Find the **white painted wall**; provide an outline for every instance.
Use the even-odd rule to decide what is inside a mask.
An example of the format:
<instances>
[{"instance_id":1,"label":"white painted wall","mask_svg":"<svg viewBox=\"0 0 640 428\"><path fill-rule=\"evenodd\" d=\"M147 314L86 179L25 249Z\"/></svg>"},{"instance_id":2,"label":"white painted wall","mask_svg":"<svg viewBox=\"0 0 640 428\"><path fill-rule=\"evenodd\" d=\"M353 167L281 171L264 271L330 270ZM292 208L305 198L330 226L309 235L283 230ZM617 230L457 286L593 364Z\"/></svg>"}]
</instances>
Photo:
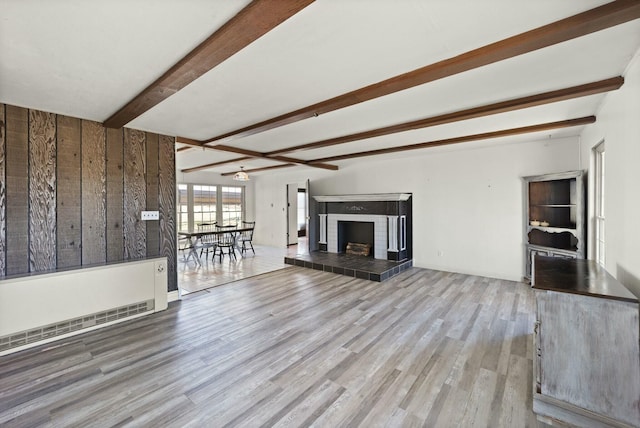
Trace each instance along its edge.
<instances>
[{"instance_id":1,"label":"white painted wall","mask_svg":"<svg viewBox=\"0 0 640 428\"><path fill-rule=\"evenodd\" d=\"M522 176L580 169L579 138L534 141L511 144L477 143L412 152L391 159L367 158L334 172L298 168L281 174L271 174L257 177L255 181L256 212L258 223L269 227L256 227L256 242L269 245L285 246L285 183L311 179L311 195L399 192L413 192L414 266L521 281L524 271L523 211L523 193Z\"/></svg>"},{"instance_id":2,"label":"white painted wall","mask_svg":"<svg viewBox=\"0 0 640 428\"><path fill-rule=\"evenodd\" d=\"M597 114L597 122L584 130L581 137L583 164L592 166L591 149L601 141L605 141L605 209L606 245L605 254L606 268L610 273L640 296L640 136L640 50L629 65L624 75L625 82L622 88L607 95ZM589 256L593 255L593 204L589 203ZM590 176L589 191L592 195L593 180Z\"/></svg>"},{"instance_id":3,"label":"white painted wall","mask_svg":"<svg viewBox=\"0 0 640 428\"><path fill-rule=\"evenodd\" d=\"M254 243L282 248L287 247L287 228L286 209L287 205L286 185L292 183L298 183L299 187L304 188L306 179L314 180L327 174L327 171L309 168L297 167L291 170L278 173L271 172L261 176L256 176L254 183L254 195L256 219L256 224L254 234Z\"/></svg>"}]
</instances>

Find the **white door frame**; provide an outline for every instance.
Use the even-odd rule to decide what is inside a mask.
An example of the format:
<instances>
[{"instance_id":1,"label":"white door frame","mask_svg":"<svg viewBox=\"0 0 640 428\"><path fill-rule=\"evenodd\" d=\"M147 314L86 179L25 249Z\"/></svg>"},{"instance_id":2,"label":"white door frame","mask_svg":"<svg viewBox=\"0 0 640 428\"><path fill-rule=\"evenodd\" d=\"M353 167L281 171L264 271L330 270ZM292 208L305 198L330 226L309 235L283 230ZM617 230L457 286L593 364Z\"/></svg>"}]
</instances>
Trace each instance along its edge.
<instances>
[{"instance_id":1,"label":"white door frame","mask_svg":"<svg viewBox=\"0 0 640 428\"><path fill-rule=\"evenodd\" d=\"M294 245L298 243L297 212L297 200L298 184L296 183L286 185L287 203L286 215L287 227L286 229L287 233L286 239L287 245Z\"/></svg>"}]
</instances>

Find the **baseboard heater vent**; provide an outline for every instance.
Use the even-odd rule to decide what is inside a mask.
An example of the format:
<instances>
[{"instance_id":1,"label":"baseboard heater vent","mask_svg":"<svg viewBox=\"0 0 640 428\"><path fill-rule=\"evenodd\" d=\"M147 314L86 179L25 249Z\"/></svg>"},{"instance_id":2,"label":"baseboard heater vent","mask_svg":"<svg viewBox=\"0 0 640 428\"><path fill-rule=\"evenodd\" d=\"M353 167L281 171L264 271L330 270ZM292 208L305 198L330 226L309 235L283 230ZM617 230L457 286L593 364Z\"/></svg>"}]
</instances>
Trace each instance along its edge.
<instances>
[{"instance_id":1,"label":"baseboard heater vent","mask_svg":"<svg viewBox=\"0 0 640 428\"><path fill-rule=\"evenodd\" d=\"M0 352L53 338L76 331L85 329L140 314L154 310L154 300L149 300L144 302L136 303L89 315L45 326L32 330L19 332L8 336L0 337Z\"/></svg>"},{"instance_id":2,"label":"baseboard heater vent","mask_svg":"<svg viewBox=\"0 0 640 428\"><path fill-rule=\"evenodd\" d=\"M69 336L166 309L167 305L167 278L165 257L43 274L30 275L0 280L0 356Z\"/></svg>"}]
</instances>

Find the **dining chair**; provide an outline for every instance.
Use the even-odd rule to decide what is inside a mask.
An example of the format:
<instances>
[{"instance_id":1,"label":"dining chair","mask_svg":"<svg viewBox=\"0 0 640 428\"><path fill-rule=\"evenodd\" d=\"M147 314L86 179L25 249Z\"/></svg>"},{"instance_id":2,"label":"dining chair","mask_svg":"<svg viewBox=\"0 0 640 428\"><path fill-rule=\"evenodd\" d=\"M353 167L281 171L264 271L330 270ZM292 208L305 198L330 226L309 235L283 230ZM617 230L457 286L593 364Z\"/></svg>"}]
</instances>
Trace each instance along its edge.
<instances>
[{"instance_id":1,"label":"dining chair","mask_svg":"<svg viewBox=\"0 0 640 428\"><path fill-rule=\"evenodd\" d=\"M198 242L198 246L200 249L200 257L202 257L202 253L205 252L205 259L207 259L210 251L212 251L213 255L212 260L215 256L215 250L218 243L218 235L211 233L213 234L204 234L199 237ZM207 223L199 223L197 226L199 232L211 232L215 231L216 222L209 222Z\"/></svg>"},{"instance_id":2,"label":"dining chair","mask_svg":"<svg viewBox=\"0 0 640 428\"><path fill-rule=\"evenodd\" d=\"M211 222L207 222L197 223L197 227L198 231L205 231L214 230L214 228L217 223L218 222L215 221Z\"/></svg>"},{"instance_id":3,"label":"dining chair","mask_svg":"<svg viewBox=\"0 0 640 428\"><path fill-rule=\"evenodd\" d=\"M223 226L219 225L215 225L216 231L221 233L216 234L217 238L216 246L214 249L213 258L218 254L219 258L221 263L224 253L224 249L227 248L227 254L235 259L236 259L235 248L235 233L236 225L227 225ZM219 255L218 250L220 250Z\"/></svg>"},{"instance_id":4,"label":"dining chair","mask_svg":"<svg viewBox=\"0 0 640 428\"><path fill-rule=\"evenodd\" d=\"M252 244L252 240L255 226L255 221L251 222L247 221L242 221L242 229L249 228L251 229L246 231L241 232L237 238L238 243L242 243L241 244L240 250L243 255L247 250L247 243L255 256L255 251Z\"/></svg>"},{"instance_id":5,"label":"dining chair","mask_svg":"<svg viewBox=\"0 0 640 428\"><path fill-rule=\"evenodd\" d=\"M179 237L178 240L178 251L182 253L182 259L186 261L187 259L187 255L186 257L185 252L191 250L192 246L192 242L190 238L186 237Z\"/></svg>"}]
</instances>

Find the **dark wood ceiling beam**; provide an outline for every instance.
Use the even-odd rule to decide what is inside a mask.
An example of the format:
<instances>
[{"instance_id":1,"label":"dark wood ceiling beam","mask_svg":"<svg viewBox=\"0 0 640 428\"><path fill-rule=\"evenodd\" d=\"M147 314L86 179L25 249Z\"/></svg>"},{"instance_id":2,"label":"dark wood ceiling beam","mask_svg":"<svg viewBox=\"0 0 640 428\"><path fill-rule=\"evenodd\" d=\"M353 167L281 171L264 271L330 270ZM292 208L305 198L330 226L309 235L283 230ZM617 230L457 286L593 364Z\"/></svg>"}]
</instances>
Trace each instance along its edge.
<instances>
[{"instance_id":1,"label":"dark wood ceiling beam","mask_svg":"<svg viewBox=\"0 0 640 428\"><path fill-rule=\"evenodd\" d=\"M444 124L532 107L606 92L619 89L624 83L624 77L615 77L572 87L519 98L458 111L446 114L362 132L282 149L270 152L264 153L232 148L228 146L217 145L223 147L227 147L232 151L243 154L251 153L255 158L255 155L271 157L283 153L326 147L400 132ZM206 146L200 141L187 139L183 137L178 137L178 141L196 147L214 148L218 146ZM219 162L212 166L217 166L227 163L236 163L248 159L248 157L242 157ZM213 165L205 166L201 169L206 169ZM185 147L179 150L185 150L190 148Z\"/></svg>"},{"instance_id":2,"label":"dark wood ceiling beam","mask_svg":"<svg viewBox=\"0 0 640 428\"><path fill-rule=\"evenodd\" d=\"M532 133L570 127L586 125L594 123L597 119L594 115L585 117L541 124L529 126L469 135L402 146L353 153L322 158L306 161L310 166L314 163L319 163L344 160L362 157L394 153L460 143L484 140L494 138L498 138L528 133ZM215 163L191 168L183 169L180 172L187 173L207 169L216 166L229 163L229 161L222 161ZM297 166L293 163L279 165L245 170L248 173ZM220 174L226 176L235 174L238 171L234 171ZM247 157L234 160L239 161L252 158L252 156Z\"/></svg>"},{"instance_id":3,"label":"dark wood ceiling beam","mask_svg":"<svg viewBox=\"0 0 640 428\"><path fill-rule=\"evenodd\" d=\"M231 163L240 162L246 160L254 158L250 156L244 156L246 157L237 158L232 160L228 160L202 165L196 167L186 168L180 171L184 173L193 172L209 169L217 166L224 165Z\"/></svg>"},{"instance_id":4,"label":"dark wood ceiling beam","mask_svg":"<svg viewBox=\"0 0 640 428\"><path fill-rule=\"evenodd\" d=\"M205 149L210 147L205 145L200 141L178 136L177 138L176 136L176 143L180 143L185 144L192 147Z\"/></svg>"},{"instance_id":5,"label":"dark wood ceiling beam","mask_svg":"<svg viewBox=\"0 0 640 428\"><path fill-rule=\"evenodd\" d=\"M246 149L223 145L217 145L211 146L203 145L201 141L190 139L183 137L177 137L175 142L189 145L183 149L192 148L200 148L208 150L215 150L229 152L244 155L243 157L231 159L190 168L182 170L182 172L191 172L208 169L213 167L231 163L235 163L253 158L267 159L273 161L277 161L289 164L289 163L330 170L339 170L338 166L318 162L311 165L306 161L283 156L274 156L268 157L263 153Z\"/></svg>"},{"instance_id":6,"label":"dark wood ceiling beam","mask_svg":"<svg viewBox=\"0 0 640 428\"><path fill-rule=\"evenodd\" d=\"M330 170L338 170L338 166L322 163L315 163L312 165L306 161L282 156L267 156L263 153L251 150L223 145L205 146L202 147L207 147L212 149L235 153L253 157L271 160L275 160L286 163L290 163L309 166L319 168Z\"/></svg>"},{"instance_id":7,"label":"dark wood ceiling beam","mask_svg":"<svg viewBox=\"0 0 640 428\"><path fill-rule=\"evenodd\" d=\"M205 140L206 143L225 140L252 135L366 101L484 66L570 40L640 18L640 0L618 0L587 11L456 56L391 78L285 114Z\"/></svg>"},{"instance_id":8,"label":"dark wood ceiling beam","mask_svg":"<svg viewBox=\"0 0 640 428\"><path fill-rule=\"evenodd\" d=\"M485 133L469 135L446 139L407 145L340 155L316 159L307 161L310 163L337 161L369 156L393 153L427 148L446 145L497 138L522 134L545 131L562 128L578 126L594 123L597 119L594 115L585 117L541 124L529 126L502 130Z\"/></svg>"},{"instance_id":9,"label":"dark wood ceiling beam","mask_svg":"<svg viewBox=\"0 0 640 428\"><path fill-rule=\"evenodd\" d=\"M292 167L297 165L295 164L282 164L280 165L276 165L265 167L250 169L244 169L244 172L249 173L278 169ZM235 171L231 172L221 173L222 176L229 176L233 175L239 171Z\"/></svg>"},{"instance_id":10,"label":"dark wood ceiling beam","mask_svg":"<svg viewBox=\"0 0 640 428\"><path fill-rule=\"evenodd\" d=\"M419 129L507 112L597 94L619 89L624 84L624 78L619 76L604 80L534 95L486 105L445 114L366 131L281 149L265 153L269 157L281 154L330 146L412 130Z\"/></svg>"},{"instance_id":11,"label":"dark wood ceiling beam","mask_svg":"<svg viewBox=\"0 0 640 428\"><path fill-rule=\"evenodd\" d=\"M235 163L255 158L256 156L249 155L245 156L226 160L185 169L181 170L183 172L193 172L203 170L222 165ZM194 148L200 148L210 150L216 150L215 146L211 146L203 145L201 141L178 136L175 142L180 143L188 145L177 150L180 152Z\"/></svg>"},{"instance_id":12,"label":"dark wood ceiling beam","mask_svg":"<svg viewBox=\"0 0 640 428\"><path fill-rule=\"evenodd\" d=\"M256 156L249 155L241 157L207 164L189 168L183 169L182 168L181 172L192 172L209 169L217 166L240 162L246 160L252 159ZM204 150L215 150L215 147L203 145L201 141L191 139L183 137L176 137L176 142L187 145L188 146L178 149L179 152L193 148L200 148Z\"/></svg>"},{"instance_id":13,"label":"dark wood ceiling beam","mask_svg":"<svg viewBox=\"0 0 640 428\"><path fill-rule=\"evenodd\" d=\"M254 0L213 34L173 66L160 77L105 121L104 126L111 128L120 128L183 88L282 23L316 0Z\"/></svg>"}]
</instances>

